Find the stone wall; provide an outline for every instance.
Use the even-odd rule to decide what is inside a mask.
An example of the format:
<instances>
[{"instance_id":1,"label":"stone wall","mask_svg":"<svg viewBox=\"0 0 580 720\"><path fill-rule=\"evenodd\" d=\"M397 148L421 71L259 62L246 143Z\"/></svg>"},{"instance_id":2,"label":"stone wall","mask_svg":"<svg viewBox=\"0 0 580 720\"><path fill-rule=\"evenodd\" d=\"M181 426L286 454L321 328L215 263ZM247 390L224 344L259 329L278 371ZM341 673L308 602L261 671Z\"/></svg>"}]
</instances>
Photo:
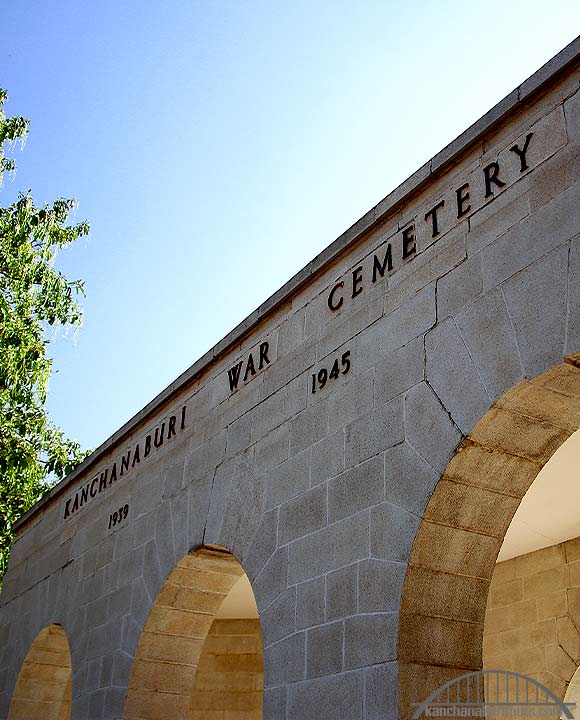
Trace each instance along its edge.
<instances>
[{"instance_id":1,"label":"stone wall","mask_svg":"<svg viewBox=\"0 0 580 720\"><path fill-rule=\"evenodd\" d=\"M166 580L182 560L209 543L229 549L240 562L251 581L262 624L264 651L264 717L268 720L383 720L397 717L397 644L402 586L415 537L432 494L460 442L495 402L515 385L558 365L566 354L580 349L580 42L526 82L382 201L85 461L20 524L0 602L0 718L6 718L20 668L34 638L48 623L61 623L70 641L73 677L73 720L126 717L128 687L148 616ZM446 534L428 546L432 558L452 543L465 495L456 492L457 514L445 518ZM243 374L234 388L231 373L242 364ZM141 705L147 720L154 716L149 700Z\"/></svg>"},{"instance_id":2,"label":"stone wall","mask_svg":"<svg viewBox=\"0 0 580 720\"><path fill-rule=\"evenodd\" d=\"M580 663L580 537L566 542L511 559L497 564L491 582L485 619L484 642L484 668L516 671L539 681L563 700L569 684Z\"/></svg>"}]
</instances>

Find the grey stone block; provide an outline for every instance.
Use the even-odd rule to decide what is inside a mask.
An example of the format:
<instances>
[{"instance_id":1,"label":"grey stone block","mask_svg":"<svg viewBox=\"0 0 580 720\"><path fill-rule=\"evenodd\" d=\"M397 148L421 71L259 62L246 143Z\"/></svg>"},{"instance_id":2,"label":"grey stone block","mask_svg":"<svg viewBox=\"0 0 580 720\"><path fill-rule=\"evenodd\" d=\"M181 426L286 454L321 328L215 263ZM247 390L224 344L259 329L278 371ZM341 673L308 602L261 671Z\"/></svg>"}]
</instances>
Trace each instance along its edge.
<instances>
[{"instance_id":1,"label":"grey stone block","mask_svg":"<svg viewBox=\"0 0 580 720\"><path fill-rule=\"evenodd\" d=\"M565 344L565 333L568 251L568 245L563 245L520 272L504 284L504 294L509 314L513 324L526 376L532 378L562 361Z\"/></svg>"},{"instance_id":2,"label":"grey stone block","mask_svg":"<svg viewBox=\"0 0 580 720\"><path fill-rule=\"evenodd\" d=\"M279 532L278 543L282 545L321 528L327 524L327 490L325 485L321 485L293 499L281 506L279 520Z\"/></svg>"},{"instance_id":3,"label":"grey stone block","mask_svg":"<svg viewBox=\"0 0 580 720\"><path fill-rule=\"evenodd\" d=\"M110 592L111 591L117 589L119 586L120 561L117 560L105 566L101 569L104 576L104 589ZM76 601L75 595L78 591L78 588L71 587L68 590L69 600L73 608ZM67 589L65 587L65 595Z\"/></svg>"},{"instance_id":4,"label":"grey stone block","mask_svg":"<svg viewBox=\"0 0 580 720\"><path fill-rule=\"evenodd\" d=\"M313 365L316 359L316 347L313 339L308 339L299 346L279 357L265 370L264 381L264 387L266 395L270 395L289 383Z\"/></svg>"},{"instance_id":5,"label":"grey stone block","mask_svg":"<svg viewBox=\"0 0 580 720\"><path fill-rule=\"evenodd\" d=\"M328 508L329 522L340 520L359 511L377 504L385 500L384 459L380 456L366 461L343 473L328 483Z\"/></svg>"},{"instance_id":6,"label":"grey stone block","mask_svg":"<svg viewBox=\"0 0 580 720\"><path fill-rule=\"evenodd\" d=\"M529 180L530 188L530 204L532 212L545 204L574 184L578 181L578 167L580 163L580 147L577 143L561 149L550 161L537 168L530 176Z\"/></svg>"},{"instance_id":7,"label":"grey stone block","mask_svg":"<svg viewBox=\"0 0 580 720\"><path fill-rule=\"evenodd\" d=\"M286 717L287 687L278 687L264 690L263 701L263 720L280 720Z\"/></svg>"},{"instance_id":8,"label":"grey stone block","mask_svg":"<svg viewBox=\"0 0 580 720\"><path fill-rule=\"evenodd\" d=\"M6 692L0 692L0 716L3 718L7 718L9 713L10 701L11 696ZM2 686L5 686L4 682Z\"/></svg>"},{"instance_id":9,"label":"grey stone block","mask_svg":"<svg viewBox=\"0 0 580 720\"><path fill-rule=\"evenodd\" d=\"M491 244L503 235L511 228L519 223L530 214L530 206L528 190L528 179L519 180L517 185L510 187L509 192L501 194L471 216L469 220L470 231L467 237L467 249L469 257L475 258L479 251ZM483 278L483 265L481 271Z\"/></svg>"},{"instance_id":10,"label":"grey stone block","mask_svg":"<svg viewBox=\"0 0 580 720\"><path fill-rule=\"evenodd\" d=\"M402 443L387 451L384 456L385 469L386 501L417 515L422 516L431 495L438 481L439 476L428 463L423 460L408 443Z\"/></svg>"},{"instance_id":11,"label":"grey stone block","mask_svg":"<svg viewBox=\"0 0 580 720\"><path fill-rule=\"evenodd\" d=\"M329 526L305 538L299 539L289 545L289 561L288 576L290 584L297 583L328 572L367 556L369 552L369 538L368 534L369 520L369 513L365 511Z\"/></svg>"},{"instance_id":12,"label":"grey stone block","mask_svg":"<svg viewBox=\"0 0 580 720\"><path fill-rule=\"evenodd\" d=\"M105 690L104 717L108 720L120 720L124 717L123 712L126 693L126 689L122 687L110 687Z\"/></svg>"},{"instance_id":13,"label":"grey stone block","mask_svg":"<svg viewBox=\"0 0 580 720\"><path fill-rule=\"evenodd\" d=\"M307 677L310 678L333 674L341 671L343 666L343 647L344 629L342 621L326 625L309 630L307 634Z\"/></svg>"},{"instance_id":14,"label":"grey stone block","mask_svg":"<svg viewBox=\"0 0 580 720\"><path fill-rule=\"evenodd\" d=\"M122 630L120 648L129 654L135 656L136 651L142 632L142 627L132 615L127 615L122 618Z\"/></svg>"},{"instance_id":15,"label":"grey stone block","mask_svg":"<svg viewBox=\"0 0 580 720\"><path fill-rule=\"evenodd\" d=\"M305 673L305 661L306 651L305 647L306 633L302 632L294 635L266 648L264 652L264 687L268 688L298 681L304 679Z\"/></svg>"},{"instance_id":16,"label":"grey stone block","mask_svg":"<svg viewBox=\"0 0 580 720\"><path fill-rule=\"evenodd\" d=\"M284 547L279 549L273 554L257 577L253 581L252 585L258 609L264 608L286 589L287 585L288 571L288 547Z\"/></svg>"},{"instance_id":17,"label":"grey stone block","mask_svg":"<svg viewBox=\"0 0 580 720\"><path fill-rule=\"evenodd\" d=\"M201 537L200 544L205 542L219 544L231 486L236 460L234 458L221 464L213 473L206 475L202 481L195 481L190 488L190 516L194 522L197 517L196 534L191 536L193 541L195 537ZM197 486L202 492L202 504L206 499L205 494L209 487L209 500L206 517L202 516L194 502L197 497ZM203 520L204 526L200 527ZM192 497L194 493L196 498Z\"/></svg>"},{"instance_id":18,"label":"grey stone block","mask_svg":"<svg viewBox=\"0 0 580 720\"><path fill-rule=\"evenodd\" d=\"M167 577L174 567L177 561L174 549L172 520L170 503L167 501L157 507L155 536L160 567L162 576ZM121 578L123 578L123 567L121 567Z\"/></svg>"},{"instance_id":19,"label":"grey stone block","mask_svg":"<svg viewBox=\"0 0 580 720\"><path fill-rule=\"evenodd\" d=\"M255 452L256 463L258 467L265 470L280 464L287 460L289 455L289 437L290 433L289 424L284 424L271 432L256 443Z\"/></svg>"},{"instance_id":20,"label":"grey stone block","mask_svg":"<svg viewBox=\"0 0 580 720\"><path fill-rule=\"evenodd\" d=\"M226 402L219 407L219 413L222 418L221 422L222 426L227 425L243 417L247 418L248 422L251 417L250 428L250 438L251 436L251 429L255 415L255 409L264 398L264 388L263 377L259 377L250 382L246 385L239 388L234 394L229 396ZM225 393L229 392L228 383L225 379L225 375L221 377L224 384ZM211 415L216 415L219 422L219 415L215 410ZM244 434L240 427L240 436ZM270 360L274 361L275 357L273 355ZM272 348L270 348L270 353L272 353ZM255 360L258 356L254 355Z\"/></svg>"},{"instance_id":21,"label":"grey stone block","mask_svg":"<svg viewBox=\"0 0 580 720\"><path fill-rule=\"evenodd\" d=\"M427 380L459 428L466 435L490 407L491 402L465 345L452 318L451 318L433 328L425 337L426 361L426 376Z\"/></svg>"},{"instance_id":22,"label":"grey stone block","mask_svg":"<svg viewBox=\"0 0 580 720\"><path fill-rule=\"evenodd\" d=\"M295 455L302 452L328 435L329 430L328 417L329 417L328 404L327 400L319 400L309 407L305 409L290 421L290 456Z\"/></svg>"},{"instance_id":23,"label":"grey stone block","mask_svg":"<svg viewBox=\"0 0 580 720\"><path fill-rule=\"evenodd\" d=\"M96 548L92 548L86 552L79 558L82 563L82 576L85 578L89 576L94 574L96 570L97 558L97 552L98 548L94 547Z\"/></svg>"},{"instance_id":24,"label":"grey stone block","mask_svg":"<svg viewBox=\"0 0 580 720\"><path fill-rule=\"evenodd\" d=\"M139 488L139 492L134 495L131 509L132 517L138 517L149 512L154 511L161 498L163 487L163 483L161 477L154 476L152 480Z\"/></svg>"},{"instance_id":25,"label":"grey stone block","mask_svg":"<svg viewBox=\"0 0 580 720\"><path fill-rule=\"evenodd\" d=\"M115 543L116 535L114 534L103 538L97 548L97 559L95 567L97 569L101 568L108 564L112 561L115 550Z\"/></svg>"},{"instance_id":26,"label":"grey stone block","mask_svg":"<svg viewBox=\"0 0 580 720\"><path fill-rule=\"evenodd\" d=\"M332 433L350 423L363 414L366 408L372 407L373 403L374 377L374 371L369 369L361 375L352 379L348 384L341 388L340 385L328 398L328 414L329 432Z\"/></svg>"},{"instance_id":27,"label":"grey stone block","mask_svg":"<svg viewBox=\"0 0 580 720\"><path fill-rule=\"evenodd\" d=\"M401 596L407 565L403 563L370 559L361 561L358 566L358 609L360 613L391 612L399 610Z\"/></svg>"},{"instance_id":28,"label":"grey stone block","mask_svg":"<svg viewBox=\"0 0 580 720\"><path fill-rule=\"evenodd\" d=\"M310 452L307 450L302 453L291 458L268 473L266 477L266 509L270 509L285 502L309 489L310 485Z\"/></svg>"},{"instance_id":29,"label":"grey stone block","mask_svg":"<svg viewBox=\"0 0 580 720\"><path fill-rule=\"evenodd\" d=\"M378 407L396 397L424 379L424 347L423 336L413 340L401 348L387 355L377 366L375 372L375 402Z\"/></svg>"},{"instance_id":30,"label":"grey stone block","mask_svg":"<svg viewBox=\"0 0 580 720\"><path fill-rule=\"evenodd\" d=\"M144 552L144 546L135 549L121 558L120 565L120 576L124 582L129 582L136 578L141 576L143 572ZM91 596L95 597L96 593ZM100 574L103 571L99 571Z\"/></svg>"},{"instance_id":31,"label":"grey stone block","mask_svg":"<svg viewBox=\"0 0 580 720\"><path fill-rule=\"evenodd\" d=\"M87 608L88 627L92 628L104 624L108 618L108 596L104 596L92 601L88 603Z\"/></svg>"},{"instance_id":32,"label":"grey stone block","mask_svg":"<svg viewBox=\"0 0 580 720\"><path fill-rule=\"evenodd\" d=\"M577 183L509 230L500 238L482 251L483 255L484 290L494 287L518 272L577 234L580 221L580 183Z\"/></svg>"},{"instance_id":33,"label":"grey stone block","mask_svg":"<svg viewBox=\"0 0 580 720\"><path fill-rule=\"evenodd\" d=\"M580 142L580 91L578 91L565 101L563 106L567 133L569 140L573 142Z\"/></svg>"},{"instance_id":34,"label":"grey stone block","mask_svg":"<svg viewBox=\"0 0 580 720\"><path fill-rule=\"evenodd\" d=\"M225 546L237 557L243 557L258 529L264 509L265 486L263 476L257 472L251 451L249 451L236 460L228 497L224 519L219 543Z\"/></svg>"},{"instance_id":35,"label":"grey stone block","mask_svg":"<svg viewBox=\"0 0 580 720\"><path fill-rule=\"evenodd\" d=\"M98 627L90 632L88 636L87 649L87 659L99 657L111 651L111 649L119 646L121 637L122 627L122 619L118 618L108 622L104 625Z\"/></svg>"},{"instance_id":36,"label":"grey stone block","mask_svg":"<svg viewBox=\"0 0 580 720\"><path fill-rule=\"evenodd\" d=\"M369 668L365 672L365 720L398 720L398 675L396 662L390 662Z\"/></svg>"},{"instance_id":37,"label":"grey stone block","mask_svg":"<svg viewBox=\"0 0 580 720\"><path fill-rule=\"evenodd\" d=\"M99 686L102 688L108 687L112 684L113 662L113 658L112 654L108 654L101 658L102 662L101 667L101 674L99 680Z\"/></svg>"},{"instance_id":38,"label":"grey stone block","mask_svg":"<svg viewBox=\"0 0 580 720\"><path fill-rule=\"evenodd\" d=\"M252 412L247 412L229 425L227 429L226 450L226 456L231 457L244 450L251 444Z\"/></svg>"},{"instance_id":39,"label":"grey stone block","mask_svg":"<svg viewBox=\"0 0 580 720\"><path fill-rule=\"evenodd\" d=\"M307 383L305 377L299 377L294 380L263 401L255 410L254 421L252 428L252 440L258 440L299 413L307 405Z\"/></svg>"},{"instance_id":40,"label":"grey stone block","mask_svg":"<svg viewBox=\"0 0 580 720\"><path fill-rule=\"evenodd\" d=\"M403 441L404 437L403 418L403 397L397 397L374 411L360 418L345 428L345 466L349 467L357 464Z\"/></svg>"},{"instance_id":41,"label":"grey stone block","mask_svg":"<svg viewBox=\"0 0 580 720\"><path fill-rule=\"evenodd\" d=\"M460 309L474 301L481 295L483 288L482 257L480 253L468 258L461 264L439 279L437 283L437 319L442 320L457 313Z\"/></svg>"},{"instance_id":42,"label":"grey stone block","mask_svg":"<svg viewBox=\"0 0 580 720\"><path fill-rule=\"evenodd\" d=\"M405 397L405 436L408 443L438 472L443 472L462 437L460 431L453 422L432 389L425 383L421 383L410 390Z\"/></svg>"},{"instance_id":43,"label":"grey stone block","mask_svg":"<svg viewBox=\"0 0 580 720\"><path fill-rule=\"evenodd\" d=\"M186 460L184 475L185 483L187 484L193 481L198 481L213 470L221 463L225 456L226 442L227 434L224 429L212 437L206 442L192 451Z\"/></svg>"},{"instance_id":44,"label":"grey stone block","mask_svg":"<svg viewBox=\"0 0 580 720\"><path fill-rule=\"evenodd\" d=\"M494 402L524 377L518 349L501 290L493 290L459 314L455 320L489 396Z\"/></svg>"},{"instance_id":45,"label":"grey stone block","mask_svg":"<svg viewBox=\"0 0 580 720\"><path fill-rule=\"evenodd\" d=\"M133 581L132 588L131 610L131 614L140 626L144 627L145 623L154 600L155 599L150 597L142 577ZM116 648L116 645L111 646Z\"/></svg>"},{"instance_id":46,"label":"grey stone block","mask_svg":"<svg viewBox=\"0 0 580 720\"><path fill-rule=\"evenodd\" d=\"M296 628L296 588L292 587L285 591L260 613L260 619L262 631L262 638L264 647L267 647L280 640L294 633Z\"/></svg>"},{"instance_id":47,"label":"grey stone block","mask_svg":"<svg viewBox=\"0 0 580 720\"><path fill-rule=\"evenodd\" d=\"M184 474L184 460L182 459L171 465L164 473L163 478L163 498L165 499L171 497L182 489Z\"/></svg>"},{"instance_id":48,"label":"grey stone block","mask_svg":"<svg viewBox=\"0 0 580 720\"><path fill-rule=\"evenodd\" d=\"M304 307L290 314L290 312L285 320L281 324L278 331L278 344L277 348L279 357L301 344L305 336L305 317L306 313Z\"/></svg>"},{"instance_id":49,"label":"grey stone block","mask_svg":"<svg viewBox=\"0 0 580 720\"><path fill-rule=\"evenodd\" d=\"M249 578L255 578L263 568L265 564L275 550L277 545L278 519L278 509L265 513L262 517L261 521L255 536L251 544L241 560L245 570Z\"/></svg>"},{"instance_id":50,"label":"grey stone block","mask_svg":"<svg viewBox=\"0 0 580 720\"><path fill-rule=\"evenodd\" d=\"M149 595L152 599L156 598L161 587L165 576L162 572L158 556L156 543L153 539L144 546L143 571L143 579ZM126 592L127 585L123 588ZM122 581L125 581L124 576Z\"/></svg>"},{"instance_id":51,"label":"grey stone block","mask_svg":"<svg viewBox=\"0 0 580 720\"><path fill-rule=\"evenodd\" d=\"M435 287L431 286L418 292L389 314L382 318L367 329L360 337L357 357L361 371L378 363L386 355L407 344L412 340L422 335L436 323Z\"/></svg>"},{"instance_id":52,"label":"grey stone block","mask_svg":"<svg viewBox=\"0 0 580 720\"><path fill-rule=\"evenodd\" d=\"M326 315L327 310L325 293L321 293L314 297L304 306L305 314L305 337L309 337L320 334Z\"/></svg>"},{"instance_id":53,"label":"grey stone block","mask_svg":"<svg viewBox=\"0 0 580 720\"><path fill-rule=\"evenodd\" d=\"M131 585L127 584L109 594L108 613L111 619L125 615L130 611L132 590Z\"/></svg>"},{"instance_id":54,"label":"grey stone block","mask_svg":"<svg viewBox=\"0 0 580 720\"><path fill-rule=\"evenodd\" d=\"M344 431L341 429L312 446L311 451L311 485L314 486L338 474L344 469L345 439Z\"/></svg>"},{"instance_id":55,"label":"grey stone block","mask_svg":"<svg viewBox=\"0 0 580 720\"><path fill-rule=\"evenodd\" d=\"M363 704L363 678L361 673L350 672L302 682L292 686L288 690L287 720L362 720Z\"/></svg>"},{"instance_id":56,"label":"grey stone block","mask_svg":"<svg viewBox=\"0 0 580 720\"><path fill-rule=\"evenodd\" d=\"M113 681L114 685L124 687L128 686L133 663L133 658L131 655L127 654L121 650L117 650L114 654L113 667Z\"/></svg>"},{"instance_id":57,"label":"grey stone block","mask_svg":"<svg viewBox=\"0 0 580 720\"><path fill-rule=\"evenodd\" d=\"M186 488L172 497L170 501L175 559L177 562L187 555L191 547L189 532L189 488Z\"/></svg>"},{"instance_id":58,"label":"grey stone block","mask_svg":"<svg viewBox=\"0 0 580 720\"><path fill-rule=\"evenodd\" d=\"M71 717L81 720L90 720L89 715L89 695L87 694L83 695L79 697L75 697L73 689L73 700L71 706Z\"/></svg>"},{"instance_id":59,"label":"grey stone block","mask_svg":"<svg viewBox=\"0 0 580 720\"><path fill-rule=\"evenodd\" d=\"M414 295L431 284L435 285L437 280L449 272L463 261L466 255L466 243L465 239L467 231L466 224L461 224L453 228L434 242L430 232L425 233L426 224L416 225L417 235L417 247L419 252L412 261L404 265L389 281L389 288L385 298L385 312L389 313L394 309L410 301ZM431 244L423 250L425 240ZM440 222L445 222L443 217Z\"/></svg>"},{"instance_id":60,"label":"grey stone block","mask_svg":"<svg viewBox=\"0 0 580 720\"><path fill-rule=\"evenodd\" d=\"M99 683L102 663L102 659L101 657L88 661L86 664L86 669L85 688L88 692L99 688Z\"/></svg>"},{"instance_id":61,"label":"grey stone block","mask_svg":"<svg viewBox=\"0 0 580 720\"><path fill-rule=\"evenodd\" d=\"M326 598L327 620L330 621L336 620L356 614L357 610L357 564L353 564L330 573L326 577Z\"/></svg>"},{"instance_id":62,"label":"grey stone block","mask_svg":"<svg viewBox=\"0 0 580 720\"><path fill-rule=\"evenodd\" d=\"M302 629L316 625L319 625L325 622L325 581L324 576L296 585L297 598L296 615L297 629Z\"/></svg>"},{"instance_id":63,"label":"grey stone block","mask_svg":"<svg viewBox=\"0 0 580 720\"><path fill-rule=\"evenodd\" d=\"M570 249L568 275L568 305L565 354L568 354L580 351L580 237L571 242Z\"/></svg>"},{"instance_id":64,"label":"grey stone block","mask_svg":"<svg viewBox=\"0 0 580 720\"><path fill-rule=\"evenodd\" d=\"M387 613L383 614L361 615L345 619L345 669L350 669L372 665L396 659L397 633L398 614L394 613Z\"/></svg>"},{"instance_id":65,"label":"grey stone block","mask_svg":"<svg viewBox=\"0 0 580 720\"><path fill-rule=\"evenodd\" d=\"M420 518L390 503L385 503L371 510L371 524L370 529L371 555L376 558L407 563L413 541L420 522Z\"/></svg>"},{"instance_id":66,"label":"grey stone block","mask_svg":"<svg viewBox=\"0 0 580 720\"><path fill-rule=\"evenodd\" d=\"M95 720L100 720L103 718L105 693L103 690L97 690L90 693L88 697L88 717Z\"/></svg>"},{"instance_id":67,"label":"grey stone block","mask_svg":"<svg viewBox=\"0 0 580 720\"><path fill-rule=\"evenodd\" d=\"M383 302L382 297L368 296L356 305L349 304L348 308L343 307L343 313L326 319L328 320L323 326L318 346L318 358L323 359L335 351L367 328L381 316Z\"/></svg>"}]
</instances>

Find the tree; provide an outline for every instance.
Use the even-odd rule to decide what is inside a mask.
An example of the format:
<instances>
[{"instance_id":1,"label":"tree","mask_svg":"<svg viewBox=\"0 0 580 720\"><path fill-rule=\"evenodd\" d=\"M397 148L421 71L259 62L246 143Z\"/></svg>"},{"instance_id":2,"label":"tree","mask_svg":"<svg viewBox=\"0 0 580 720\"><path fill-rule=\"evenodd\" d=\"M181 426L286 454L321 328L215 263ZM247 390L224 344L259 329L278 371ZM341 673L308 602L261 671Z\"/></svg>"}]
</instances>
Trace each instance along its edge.
<instances>
[{"instance_id":1,"label":"tree","mask_svg":"<svg viewBox=\"0 0 580 720\"><path fill-rule=\"evenodd\" d=\"M49 330L60 326L72 327L81 325L82 313L75 298L79 294L84 294L82 281L70 281L53 266L57 252L89 232L88 222L68 225L68 218L75 201L61 198L41 208L36 208L30 190L7 207L0 207L0 583L7 566L14 523L29 508L55 483L71 471L85 456L78 443L67 439L51 420L45 407L52 361L47 355ZM21 117L6 117L3 107L8 95L0 88L0 187L5 174L15 170L14 160L5 156L5 146L12 147L18 142L23 143L27 133L29 121Z\"/></svg>"}]
</instances>

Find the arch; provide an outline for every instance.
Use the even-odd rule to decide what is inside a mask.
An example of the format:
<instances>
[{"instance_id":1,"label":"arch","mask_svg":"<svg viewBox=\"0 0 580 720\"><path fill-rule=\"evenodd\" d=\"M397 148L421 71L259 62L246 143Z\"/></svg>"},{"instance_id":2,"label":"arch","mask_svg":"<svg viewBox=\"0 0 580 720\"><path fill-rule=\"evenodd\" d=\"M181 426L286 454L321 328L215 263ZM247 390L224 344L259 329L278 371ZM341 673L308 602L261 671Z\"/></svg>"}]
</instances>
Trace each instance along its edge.
<instances>
[{"instance_id":1,"label":"arch","mask_svg":"<svg viewBox=\"0 0 580 720\"><path fill-rule=\"evenodd\" d=\"M412 717L412 703L420 702L449 680L483 667L482 644L488 589L502 541L521 500L540 470L565 440L580 427L580 353L531 381L523 380L499 399L460 444L433 492L414 540L403 588L398 641L399 675L399 717Z\"/></svg>"},{"instance_id":2,"label":"arch","mask_svg":"<svg viewBox=\"0 0 580 720\"><path fill-rule=\"evenodd\" d=\"M258 613L249 582L242 567L235 557L224 548L212 544L182 558L164 583L151 609L137 647L126 698L124 716L128 720L159 720L170 718L217 720L239 711L249 720L261 719L263 688L262 641ZM251 598L252 610L247 614L240 610L240 603L248 603L248 593Z\"/></svg>"},{"instance_id":3,"label":"arch","mask_svg":"<svg viewBox=\"0 0 580 720\"><path fill-rule=\"evenodd\" d=\"M20 671L9 709L8 720L66 720L70 718L72 695L72 671L71 656L68 641L62 626L55 624L46 627L37 635L30 648Z\"/></svg>"}]
</instances>

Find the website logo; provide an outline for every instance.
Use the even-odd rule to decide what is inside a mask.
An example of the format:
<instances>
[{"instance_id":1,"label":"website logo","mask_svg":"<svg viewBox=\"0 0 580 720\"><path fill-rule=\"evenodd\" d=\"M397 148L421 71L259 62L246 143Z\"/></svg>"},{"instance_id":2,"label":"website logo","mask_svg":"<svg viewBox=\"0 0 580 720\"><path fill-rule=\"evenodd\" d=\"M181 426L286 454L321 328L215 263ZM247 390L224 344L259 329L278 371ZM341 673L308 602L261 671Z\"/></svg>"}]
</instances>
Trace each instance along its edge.
<instances>
[{"instance_id":1,"label":"website logo","mask_svg":"<svg viewBox=\"0 0 580 720\"><path fill-rule=\"evenodd\" d=\"M564 703L549 689L534 679L512 671L492 670L482 670L465 674L441 686L421 703L415 703L416 710L413 716L414 720L425 717L454 718L534 718L567 718L573 720L576 703Z\"/></svg>"}]
</instances>

